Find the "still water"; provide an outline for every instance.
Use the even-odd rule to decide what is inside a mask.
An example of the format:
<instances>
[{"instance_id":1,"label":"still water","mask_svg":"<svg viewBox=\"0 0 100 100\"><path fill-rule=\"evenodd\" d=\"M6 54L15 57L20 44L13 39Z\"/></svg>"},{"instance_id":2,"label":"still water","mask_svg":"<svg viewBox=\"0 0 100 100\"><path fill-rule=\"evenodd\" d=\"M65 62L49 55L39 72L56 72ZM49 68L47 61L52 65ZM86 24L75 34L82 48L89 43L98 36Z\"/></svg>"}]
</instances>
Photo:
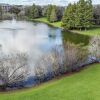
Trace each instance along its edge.
<instances>
[{"instance_id":1,"label":"still water","mask_svg":"<svg viewBox=\"0 0 100 100\"><path fill-rule=\"evenodd\" d=\"M78 44L82 44L83 46L87 46L89 43L91 39L91 37L83 35L75 34L67 32L62 32L62 30L58 28L56 28L49 26L46 24L36 22L22 21L11 20L7 20L5 21L1 21L0 24L0 53L3 54L8 54L20 53L24 53L28 54L28 60L30 68L34 68L35 63L38 61L41 56L47 53L53 48L56 46L62 47L63 48L65 41L67 41L76 45Z\"/></svg>"}]
</instances>

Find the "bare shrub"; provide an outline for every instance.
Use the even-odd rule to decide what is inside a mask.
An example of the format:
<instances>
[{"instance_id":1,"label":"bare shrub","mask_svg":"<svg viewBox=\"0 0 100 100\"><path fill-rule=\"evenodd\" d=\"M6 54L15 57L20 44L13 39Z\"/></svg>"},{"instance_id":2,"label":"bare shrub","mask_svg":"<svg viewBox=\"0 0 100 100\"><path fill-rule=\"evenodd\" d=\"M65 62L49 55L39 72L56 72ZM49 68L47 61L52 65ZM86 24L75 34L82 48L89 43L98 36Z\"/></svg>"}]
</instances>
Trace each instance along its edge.
<instances>
[{"instance_id":1,"label":"bare shrub","mask_svg":"<svg viewBox=\"0 0 100 100\"><path fill-rule=\"evenodd\" d=\"M43 81L46 76L49 72L49 77L54 77L62 74L69 71L75 70L79 70L80 67L82 67L82 65L86 62L87 58L87 53L88 53L86 49L87 48L83 48L78 45L70 44L71 43L66 43L65 47L64 45L64 51L61 46L61 48L60 48L57 46L51 50L51 52L41 57L41 59L37 63L35 67L35 71L34 69L35 74L40 81Z\"/></svg>"},{"instance_id":2,"label":"bare shrub","mask_svg":"<svg viewBox=\"0 0 100 100\"><path fill-rule=\"evenodd\" d=\"M54 48L51 50L52 51L42 56L35 66L34 70L35 74L35 76L40 80L38 81L42 81L46 79L44 78L49 78L45 80L47 80L52 77L54 77L60 74L60 69L62 66L61 65L63 62L61 53L58 49L57 47L55 48Z\"/></svg>"},{"instance_id":3,"label":"bare shrub","mask_svg":"<svg viewBox=\"0 0 100 100\"><path fill-rule=\"evenodd\" d=\"M89 49L91 57L92 60L96 60L100 59L100 36L96 36L94 37L90 40L90 42Z\"/></svg>"},{"instance_id":4,"label":"bare shrub","mask_svg":"<svg viewBox=\"0 0 100 100\"><path fill-rule=\"evenodd\" d=\"M15 55L8 55L7 57L7 55L0 57L0 81L1 83L0 84L3 89L6 89L9 85L24 81L28 76L29 74L28 70L27 57L25 54L17 54Z\"/></svg>"},{"instance_id":5,"label":"bare shrub","mask_svg":"<svg viewBox=\"0 0 100 100\"><path fill-rule=\"evenodd\" d=\"M68 71L75 70L79 70L80 67L85 64L85 63L87 59L88 54L87 47L82 47L81 43L80 45L76 45L68 42L64 45L64 57L65 55L64 59L65 57L65 62L64 63L67 68Z\"/></svg>"}]
</instances>

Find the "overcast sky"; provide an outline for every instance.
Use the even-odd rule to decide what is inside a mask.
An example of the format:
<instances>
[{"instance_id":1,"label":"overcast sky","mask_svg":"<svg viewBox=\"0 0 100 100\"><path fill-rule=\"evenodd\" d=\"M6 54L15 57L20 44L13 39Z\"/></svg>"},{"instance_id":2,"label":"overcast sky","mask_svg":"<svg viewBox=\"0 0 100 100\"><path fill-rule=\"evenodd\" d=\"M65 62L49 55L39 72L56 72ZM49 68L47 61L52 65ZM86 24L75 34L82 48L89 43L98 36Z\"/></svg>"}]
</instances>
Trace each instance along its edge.
<instances>
[{"instance_id":1,"label":"overcast sky","mask_svg":"<svg viewBox=\"0 0 100 100\"><path fill-rule=\"evenodd\" d=\"M40 5L52 4L61 5L66 5L70 2L73 2L71 3L79 1L77 0L0 0L0 3L4 3L13 4L28 5L32 5L34 3ZM100 4L100 0L93 0L93 4Z\"/></svg>"}]
</instances>

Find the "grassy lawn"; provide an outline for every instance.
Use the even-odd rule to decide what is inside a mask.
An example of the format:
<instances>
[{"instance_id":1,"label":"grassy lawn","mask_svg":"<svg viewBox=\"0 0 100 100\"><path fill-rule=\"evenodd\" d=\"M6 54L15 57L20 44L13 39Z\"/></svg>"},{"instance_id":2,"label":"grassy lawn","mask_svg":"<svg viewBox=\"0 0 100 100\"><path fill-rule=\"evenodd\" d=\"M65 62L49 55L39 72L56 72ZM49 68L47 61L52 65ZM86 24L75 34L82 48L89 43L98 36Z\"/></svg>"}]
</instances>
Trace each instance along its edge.
<instances>
[{"instance_id":1,"label":"grassy lawn","mask_svg":"<svg viewBox=\"0 0 100 100\"><path fill-rule=\"evenodd\" d=\"M27 90L15 91L17 92L10 93L12 92L8 93L0 93L0 100L100 100L100 64L96 64L92 65L78 73L76 73L67 77L64 77L58 80L54 80L41 85L41 86Z\"/></svg>"},{"instance_id":2,"label":"grassy lawn","mask_svg":"<svg viewBox=\"0 0 100 100\"><path fill-rule=\"evenodd\" d=\"M89 29L85 31L85 30L82 31L76 30L71 31L77 33L81 34L93 36L94 35L100 35L100 27L95 28ZM34 19L36 21L43 22L56 27L61 28L61 21L52 23L48 22L46 18L42 17L44 18L40 18Z\"/></svg>"},{"instance_id":3,"label":"grassy lawn","mask_svg":"<svg viewBox=\"0 0 100 100\"><path fill-rule=\"evenodd\" d=\"M76 30L71 31L77 33L81 34L93 36L94 35L100 35L100 27L97 28L89 29L85 31L85 30L82 31Z\"/></svg>"},{"instance_id":4,"label":"grassy lawn","mask_svg":"<svg viewBox=\"0 0 100 100\"><path fill-rule=\"evenodd\" d=\"M33 20L43 22L56 27L61 28L61 21L57 22L51 23L48 21L47 20L47 19L43 17L44 18L38 18Z\"/></svg>"}]
</instances>

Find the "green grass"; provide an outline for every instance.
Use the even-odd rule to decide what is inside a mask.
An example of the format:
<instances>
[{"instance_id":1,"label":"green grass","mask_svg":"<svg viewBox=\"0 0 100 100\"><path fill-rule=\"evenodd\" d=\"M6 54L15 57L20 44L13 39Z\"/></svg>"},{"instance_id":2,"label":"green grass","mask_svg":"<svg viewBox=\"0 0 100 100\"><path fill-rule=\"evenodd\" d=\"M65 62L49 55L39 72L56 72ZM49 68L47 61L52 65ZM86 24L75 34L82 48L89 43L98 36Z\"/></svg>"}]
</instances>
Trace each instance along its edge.
<instances>
[{"instance_id":1,"label":"green grass","mask_svg":"<svg viewBox=\"0 0 100 100\"><path fill-rule=\"evenodd\" d=\"M45 17L40 18L34 19L36 21L43 22L47 24L51 25L55 27L61 28L61 21L56 22L52 23L51 23L48 21L47 20Z\"/></svg>"},{"instance_id":2,"label":"green grass","mask_svg":"<svg viewBox=\"0 0 100 100\"><path fill-rule=\"evenodd\" d=\"M93 36L96 35L100 35L100 27L94 27L96 28L89 29L85 31L85 30L82 31L76 30L71 31L74 32L81 34Z\"/></svg>"},{"instance_id":3,"label":"green grass","mask_svg":"<svg viewBox=\"0 0 100 100\"><path fill-rule=\"evenodd\" d=\"M90 66L78 73L76 73L72 75L65 77L62 78L58 80L54 80L41 85L41 86L27 90L28 89L24 90L18 91L11 93L13 92L7 93L0 93L0 100L100 100L100 64L95 64Z\"/></svg>"}]
</instances>

